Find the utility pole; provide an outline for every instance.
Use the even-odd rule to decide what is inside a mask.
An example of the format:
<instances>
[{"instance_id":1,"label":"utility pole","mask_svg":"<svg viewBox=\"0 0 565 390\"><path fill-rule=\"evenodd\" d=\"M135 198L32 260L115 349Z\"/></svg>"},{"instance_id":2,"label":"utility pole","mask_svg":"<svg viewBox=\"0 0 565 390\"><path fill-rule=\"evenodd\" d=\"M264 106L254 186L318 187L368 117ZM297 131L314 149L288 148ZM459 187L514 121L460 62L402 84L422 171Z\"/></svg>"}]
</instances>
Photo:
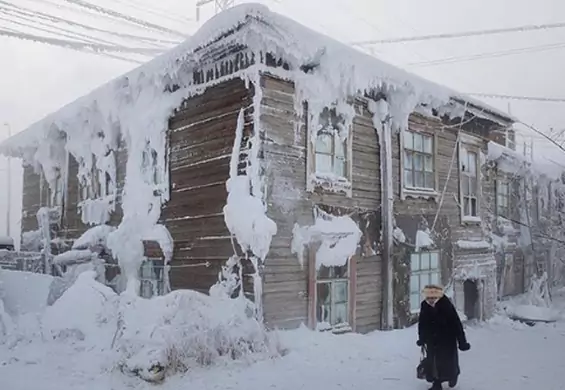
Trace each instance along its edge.
<instances>
[{"instance_id":1,"label":"utility pole","mask_svg":"<svg viewBox=\"0 0 565 390\"><path fill-rule=\"evenodd\" d=\"M11 190L12 192L11 183L12 183L11 176L11 159L9 156L7 159L7 172L6 170L7 181L6 185L7 189L7 200L6 223L6 233L8 237L11 237ZM11 138L11 127L8 122L3 125L7 128L7 138Z\"/></svg>"},{"instance_id":2,"label":"utility pole","mask_svg":"<svg viewBox=\"0 0 565 390\"><path fill-rule=\"evenodd\" d=\"M196 20L200 22L200 8L205 5L213 2L215 5L215 14L217 14L234 6L235 4L235 0L199 0L196 4Z\"/></svg>"}]
</instances>

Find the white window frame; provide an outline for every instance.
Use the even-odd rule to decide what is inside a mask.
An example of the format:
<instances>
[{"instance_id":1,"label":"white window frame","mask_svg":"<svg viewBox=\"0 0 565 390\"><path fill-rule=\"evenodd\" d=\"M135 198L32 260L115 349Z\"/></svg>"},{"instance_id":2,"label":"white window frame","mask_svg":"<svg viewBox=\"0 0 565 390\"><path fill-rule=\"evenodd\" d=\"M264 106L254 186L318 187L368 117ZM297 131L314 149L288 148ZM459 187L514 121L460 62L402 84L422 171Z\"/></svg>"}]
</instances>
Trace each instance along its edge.
<instances>
[{"instance_id":1,"label":"white window frame","mask_svg":"<svg viewBox=\"0 0 565 390\"><path fill-rule=\"evenodd\" d=\"M438 250L433 250L431 251L424 251L414 252L410 254L410 265L409 298L408 300L411 314L415 314L419 313L422 299L421 294L425 286L431 284L441 284L441 252ZM432 262L435 258L435 264ZM418 263L417 267L413 266Z\"/></svg>"},{"instance_id":2,"label":"white window frame","mask_svg":"<svg viewBox=\"0 0 565 390\"><path fill-rule=\"evenodd\" d=\"M437 156L438 138L436 134L431 132L421 131L413 129L406 130L401 130L399 138L400 162L401 194L401 199L403 200L411 196L419 197L420 196L431 197L435 199L439 196L438 190L439 186L437 170ZM407 168L405 140L406 140L407 134L405 133L415 134L419 134L425 137L431 137L432 143L431 155L432 157L432 168L433 188L417 187L407 185L405 175L405 168ZM428 153L417 151L409 149L417 153L425 155L430 153ZM426 172L424 165L423 166L424 172Z\"/></svg>"},{"instance_id":3,"label":"white window frame","mask_svg":"<svg viewBox=\"0 0 565 390\"><path fill-rule=\"evenodd\" d=\"M351 312L352 299L351 292L351 287L352 279L351 275L352 269L351 265L352 257L347 262L347 273L346 277L332 278L319 278L319 270L316 270L315 291L315 298L314 303L316 330L325 331L343 327L350 327L352 323ZM330 321L326 323L330 325L327 329L320 326L326 322L320 322L318 315L318 305L319 301L318 292L318 286L322 284L329 284L330 298L330 302L329 311ZM346 301L342 302L338 302L338 304L346 304L346 321L335 322L333 318L336 304L333 299L335 285L345 284L346 297ZM330 269L335 267L326 267Z\"/></svg>"},{"instance_id":4,"label":"white window frame","mask_svg":"<svg viewBox=\"0 0 565 390\"><path fill-rule=\"evenodd\" d=\"M313 133L314 131L312 124L312 115L307 112L308 121L307 124L307 142L308 148L307 169L308 175L306 188L308 192L314 192L315 188L320 188L335 192L342 192L348 197L352 197L352 173L353 168L352 159L353 155L352 142L353 125L351 124L347 132L347 137L344 142L345 144L344 150L345 158L345 176L338 177L337 180L331 180L328 174L317 172L316 165L316 150L317 136L320 131L324 131L326 129L315 129L316 137ZM332 156L335 160L335 143L339 136L336 128L333 132L332 152ZM337 112L333 107L327 107L320 115L331 114L332 111ZM336 114L339 116L339 112Z\"/></svg>"},{"instance_id":5,"label":"white window frame","mask_svg":"<svg viewBox=\"0 0 565 390\"><path fill-rule=\"evenodd\" d=\"M478 137L467 134L461 133L458 153L459 189L460 214L462 223L480 223L482 219L481 216L481 196L482 192L481 169L481 154L482 140ZM475 168L476 178L476 192L475 197L470 197L476 199L476 216L468 215L466 214L463 190L463 180L469 180L470 176L465 174L462 170L462 158L464 150L476 154ZM471 203L469 201L469 207L471 207Z\"/></svg>"}]
</instances>

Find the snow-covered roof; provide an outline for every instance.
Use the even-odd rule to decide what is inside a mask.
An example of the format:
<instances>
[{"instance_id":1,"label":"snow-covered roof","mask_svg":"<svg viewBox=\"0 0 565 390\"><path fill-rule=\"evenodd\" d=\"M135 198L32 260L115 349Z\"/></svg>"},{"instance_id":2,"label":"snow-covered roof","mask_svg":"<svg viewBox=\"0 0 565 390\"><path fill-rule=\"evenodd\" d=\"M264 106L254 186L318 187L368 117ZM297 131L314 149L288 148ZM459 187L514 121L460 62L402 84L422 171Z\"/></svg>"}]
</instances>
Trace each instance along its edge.
<instances>
[{"instance_id":1,"label":"snow-covered roof","mask_svg":"<svg viewBox=\"0 0 565 390\"><path fill-rule=\"evenodd\" d=\"M352 95L385 84L388 88L406 90L421 103L447 102L454 99L474 104L485 111L512 122L513 118L502 112L485 104L405 71L321 34L283 16L272 12L266 6L255 4L243 4L217 15L201 27L198 32L179 46L124 75L100 87L89 94L71 103L0 144L0 153L20 158L36 149L49 133L76 124L76 118L84 118L94 105L101 112L111 114L127 103L127 97L134 101L130 96L122 96L120 104L115 104L117 95L126 95L122 90L136 91L149 85L154 88L156 79L164 85L172 85L180 75L182 67L197 67L206 56L206 46L220 39L232 40L231 44L244 45L255 53L270 52L285 60L292 70L299 70L302 66L316 63L316 72L322 72L342 90Z\"/></svg>"}]
</instances>

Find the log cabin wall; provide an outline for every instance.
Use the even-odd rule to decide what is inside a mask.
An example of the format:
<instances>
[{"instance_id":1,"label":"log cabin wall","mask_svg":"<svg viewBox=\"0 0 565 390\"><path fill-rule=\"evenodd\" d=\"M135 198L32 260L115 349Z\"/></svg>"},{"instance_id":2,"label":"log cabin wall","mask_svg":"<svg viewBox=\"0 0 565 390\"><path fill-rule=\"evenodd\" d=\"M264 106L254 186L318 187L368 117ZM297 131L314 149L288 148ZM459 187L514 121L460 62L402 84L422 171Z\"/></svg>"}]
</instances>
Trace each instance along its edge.
<instances>
[{"instance_id":1,"label":"log cabin wall","mask_svg":"<svg viewBox=\"0 0 565 390\"><path fill-rule=\"evenodd\" d=\"M234 253L230 232L225 225L223 211L227 199L226 182L229 177L229 165L235 138L238 116L241 109L245 110L244 144L253 130L252 107L253 88L247 88L242 79L234 79L209 88L203 94L190 98L178 109L169 122L169 138L170 200L163 208L161 216L162 222L168 229L175 243L170 275L171 288L193 289L205 293L217 282L221 268ZM243 290L250 291L248 284L247 282Z\"/></svg>"},{"instance_id":2,"label":"log cabin wall","mask_svg":"<svg viewBox=\"0 0 565 390\"><path fill-rule=\"evenodd\" d=\"M311 192L306 191L308 146L304 112L297 113L295 109L295 89L293 84L265 74L261 79L262 97L260 111L260 125L264 133L263 153L267 186L268 216L276 222L278 228L265 263L263 278L263 299L265 320L269 327L294 328L303 323L315 327L315 302L316 274L313 268L313 247L302 266L297 256L290 251L294 225L305 226L314 224L314 207L334 215L350 215L358 224L363 234L358 252L350 262L349 291L350 324L356 331L365 332L379 328L380 323L381 301L381 259L378 253L378 244L380 232L380 187L379 148L371 116L364 101L355 101L357 113L352 128L352 197L329 192L318 188Z\"/></svg>"}]
</instances>

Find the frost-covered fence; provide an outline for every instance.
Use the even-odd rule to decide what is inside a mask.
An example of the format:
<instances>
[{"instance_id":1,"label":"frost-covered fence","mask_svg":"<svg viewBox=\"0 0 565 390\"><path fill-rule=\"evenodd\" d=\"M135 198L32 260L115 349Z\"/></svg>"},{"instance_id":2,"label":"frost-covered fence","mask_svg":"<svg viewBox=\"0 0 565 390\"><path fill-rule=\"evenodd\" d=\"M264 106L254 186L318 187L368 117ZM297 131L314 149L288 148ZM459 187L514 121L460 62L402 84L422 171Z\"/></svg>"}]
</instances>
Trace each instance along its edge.
<instances>
[{"instance_id":1,"label":"frost-covered fence","mask_svg":"<svg viewBox=\"0 0 565 390\"><path fill-rule=\"evenodd\" d=\"M26 252L16 251L0 250L0 268L4 269L42 273L44 272L43 267L44 260L43 258L43 254L39 252Z\"/></svg>"}]
</instances>

